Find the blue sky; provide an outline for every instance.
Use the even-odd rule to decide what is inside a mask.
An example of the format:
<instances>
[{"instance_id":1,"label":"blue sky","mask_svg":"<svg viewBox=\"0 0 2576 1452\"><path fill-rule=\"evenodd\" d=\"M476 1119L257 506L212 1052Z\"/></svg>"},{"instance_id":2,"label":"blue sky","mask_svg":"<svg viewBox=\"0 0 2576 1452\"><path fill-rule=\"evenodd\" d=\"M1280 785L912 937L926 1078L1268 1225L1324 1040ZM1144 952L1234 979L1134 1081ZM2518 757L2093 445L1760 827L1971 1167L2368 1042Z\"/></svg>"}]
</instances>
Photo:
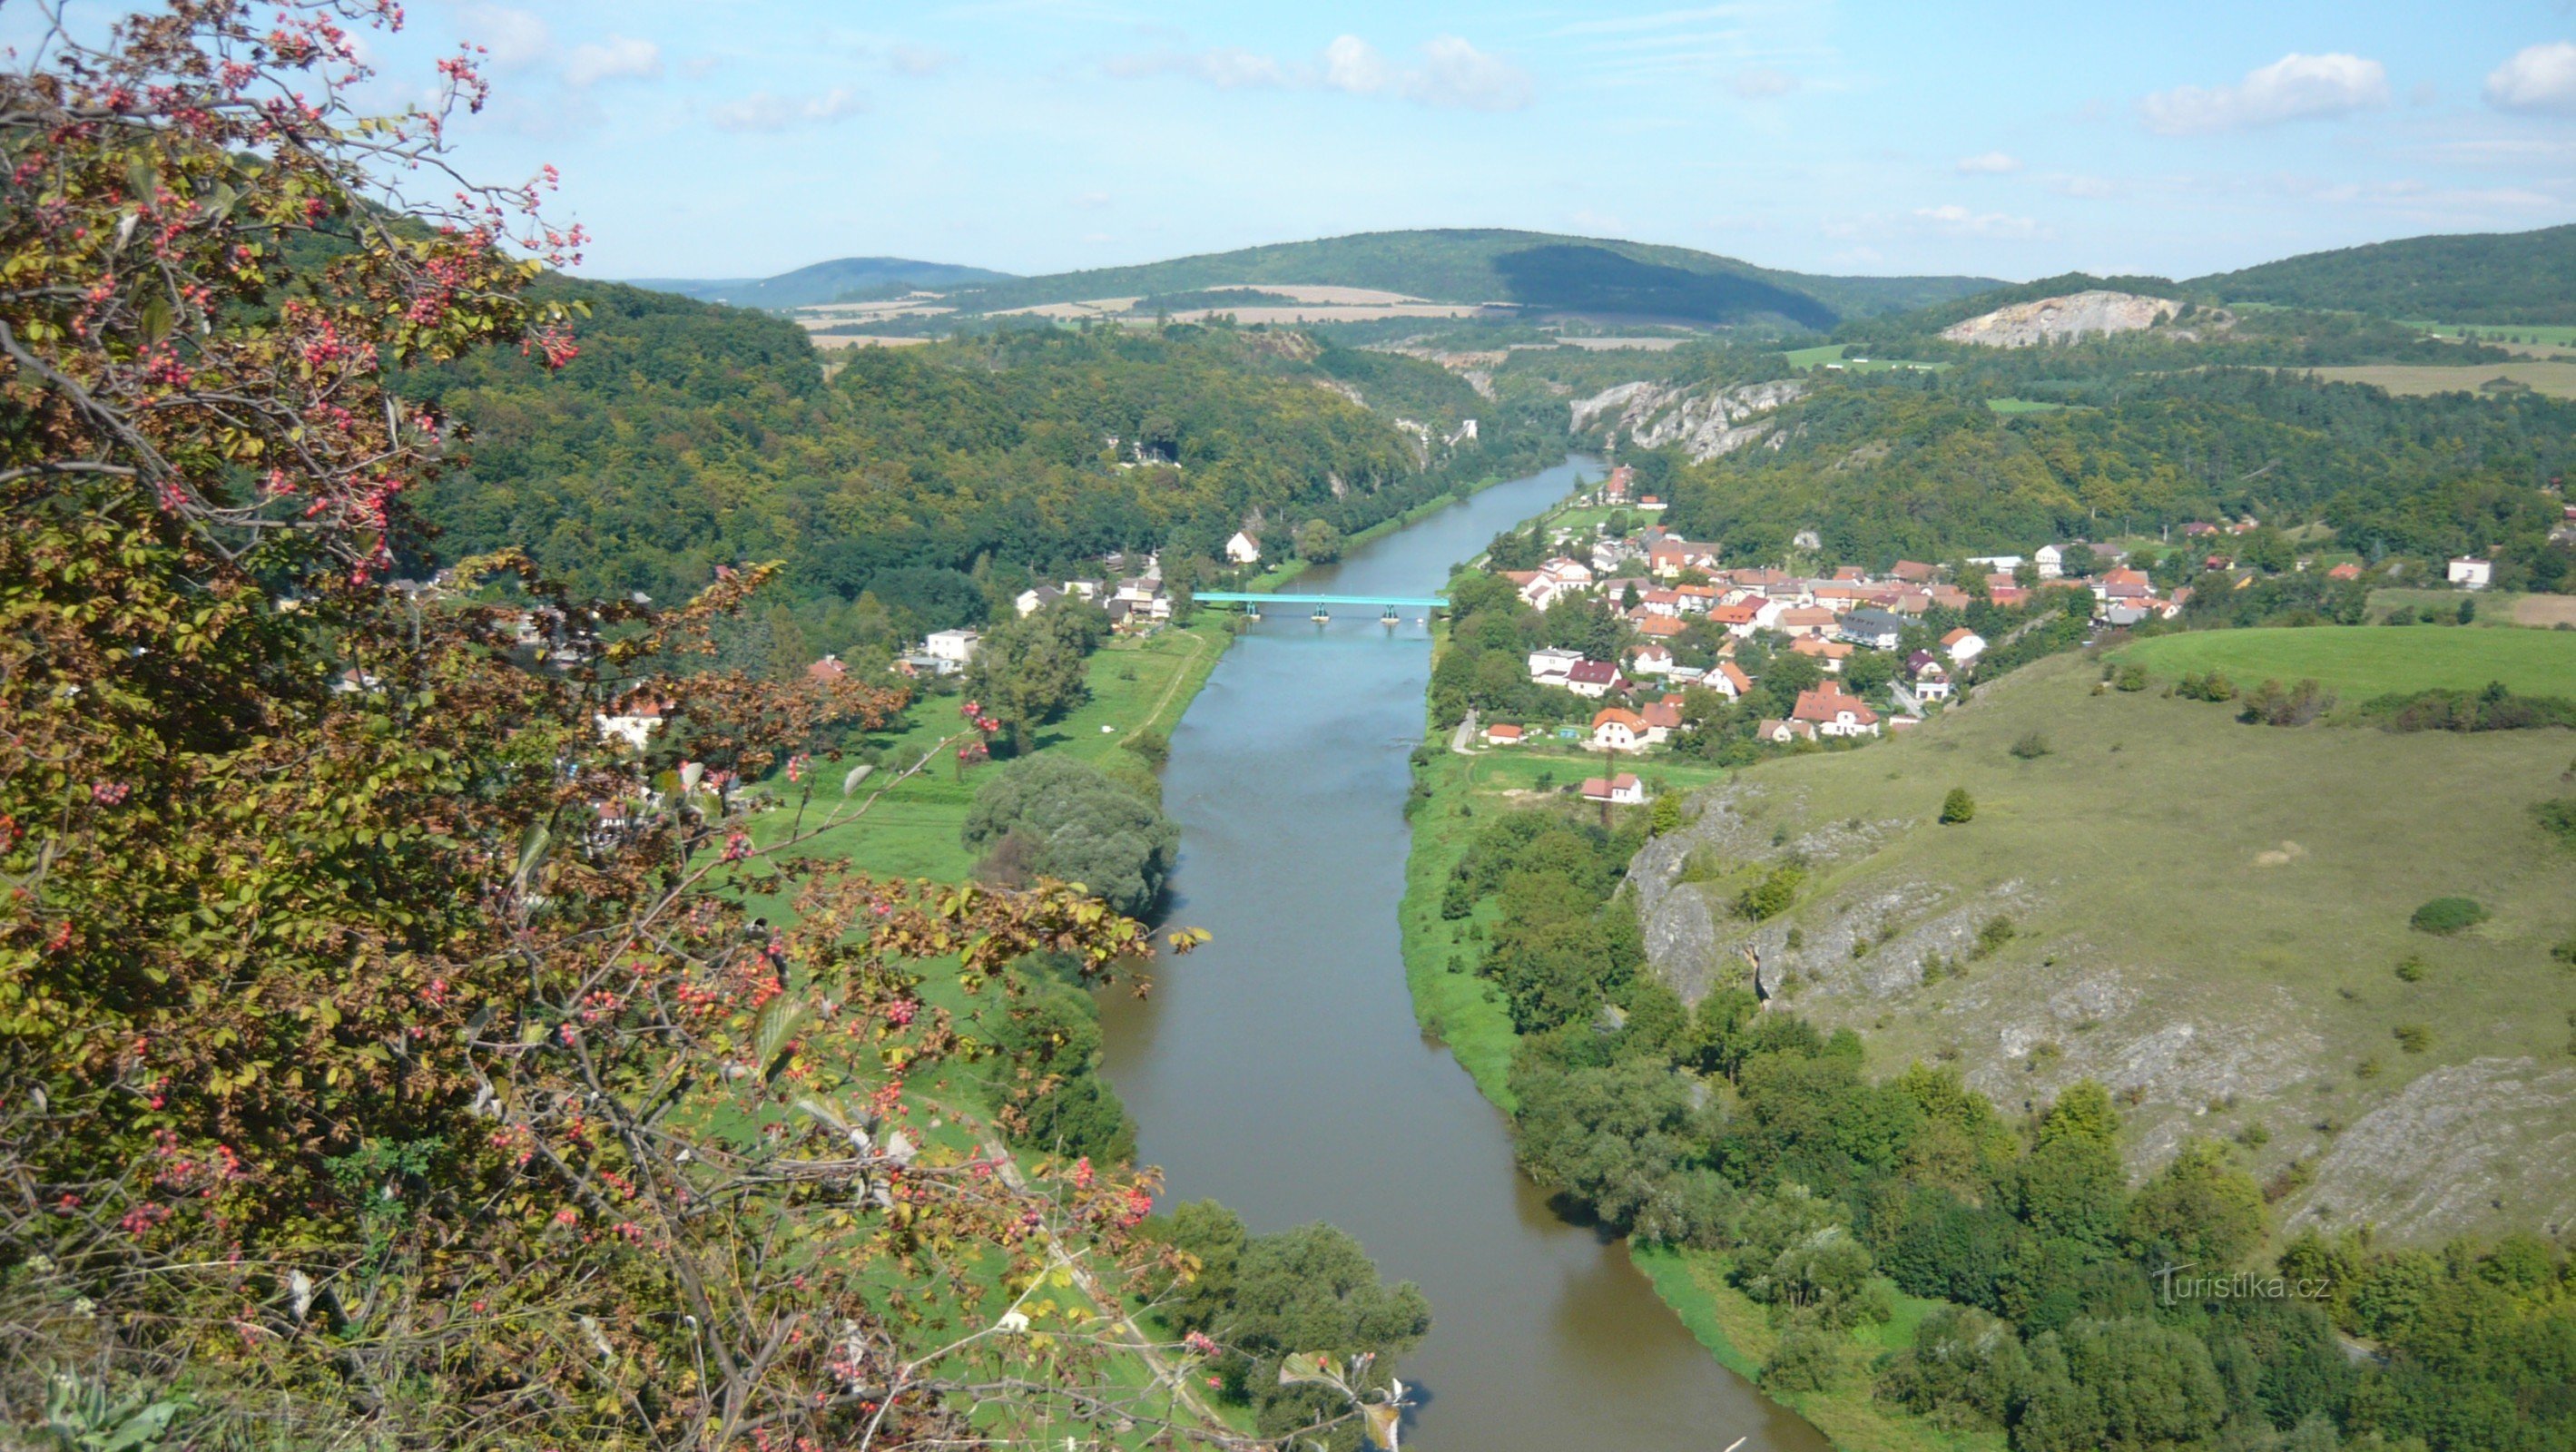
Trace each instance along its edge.
<instances>
[{"instance_id":1,"label":"blue sky","mask_svg":"<svg viewBox=\"0 0 2576 1452\"><path fill-rule=\"evenodd\" d=\"M469 165L499 177L559 165L564 214L590 226L593 275L757 276L838 255L893 254L1039 273L1385 227L1500 225L1686 245L1807 272L1974 272L2022 279L2074 268L2190 275L2314 249L2433 231L2518 229L2576 220L2576 3L2529 3L1856 4L1182 4L1145 0L996 0L943 4L411 0L409 32L377 47L389 84L422 75L434 50L468 35L492 48L496 102L462 134Z\"/></svg>"}]
</instances>

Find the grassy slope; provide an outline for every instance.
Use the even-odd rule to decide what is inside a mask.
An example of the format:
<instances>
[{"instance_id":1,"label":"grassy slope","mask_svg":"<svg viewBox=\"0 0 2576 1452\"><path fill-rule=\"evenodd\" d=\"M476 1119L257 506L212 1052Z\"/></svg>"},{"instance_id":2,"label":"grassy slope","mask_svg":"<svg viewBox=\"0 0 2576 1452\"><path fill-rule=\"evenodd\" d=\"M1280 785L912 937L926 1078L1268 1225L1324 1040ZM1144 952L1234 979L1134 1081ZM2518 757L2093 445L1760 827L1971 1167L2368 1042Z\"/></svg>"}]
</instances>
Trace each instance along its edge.
<instances>
[{"instance_id":1,"label":"grassy slope","mask_svg":"<svg viewBox=\"0 0 2576 1452\"><path fill-rule=\"evenodd\" d=\"M2486 382L2501 377L2547 397L2576 400L2576 363L2526 360L2507 363L2412 365L2362 365L2315 368L2308 372L2325 381L2369 385L2399 395L2426 396L2459 392L2479 392Z\"/></svg>"},{"instance_id":2,"label":"grassy slope","mask_svg":"<svg viewBox=\"0 0 2576 1452\"><path fill-rule=\"evenodd\" d=\"M2576 634L2538 631L2460 631L2439 626L2410 626L2209 631L2163 636L2128 647L2119 657L2169 677L2188 671L2220 670L2245 689L2268 677L2288 683L2312 677L2353 703L2383 694L2436 688L2479 689L2494 680L2524 694L2576 695Z\"/></svg>"},{"instance_id":3,"label":"grassy slope","mask_svg":"<svg viewBox=\"0 0 2576 1452\"><path fill-rule=\"evenodd\" d=\"M2576 736L2564 731L2399 736L2364 727L2269 728L2239 725L2228 708L2145 692L2093 694L2093 663L2067 656L2018 672L1914 735L1866 752L1791 758L1743 773L1735 808L1760 822L1738 842L1870 824L1874 844L1822 855L1814 889L1776 930L1801 929L1802 949L1769 951L1799 975L1798 1009L1824 1024L1864 1028L1876 1069L1952 1057L2009 1113L2088 1073L2143 1095L2129 1113L2139 1144L2166 1151L2189 1135L2233 1136L2260 1122L2270 1138L2252 1157L2262 1176L2337 1148L2337 1136L2435 1070L2490 1058L2563 1066L2576 978L2550 961L2550 946L2576 930L2576 854L2550 843L2528 812L2533 802L2565 794ZM2576 1168L2517 1159L2515 1146L2576 1129L2576 1105L2521 1118L2471 1114L2402 1155L2353 1167L2284 1207L2369 1215L2405 1238L2512 1228L2576 1196ZM2576 642L2551 633L2363 628L2306 632L2279 648L2257 631L2158 640L2163 651L2284 650L2329 672L2344 633L2350 693L2435 681L2481 682L2498 672L2489 650L2529 641L2555 651L2564 688ZM1912 966L1997 913L2013 917L2019 935L1964 976L1922 986ZM2409 931L2407 915L2428 897L2473 895L2493 912L2489 922L2450 939ZM2427 1181L2426 1155L2476 1142L2481 1156L2463 1175L2498 1177L2506 1207ZM1975 796L1977 819L1962 828L1932 825L1942 794L1956 785ZM2366 634L2424 652L2412 673L2392 668ZM2393 1030L2418 1023L2431 1031L2427 1052L2401 1053ZM2422 982L2401 982L2392 970L2411 952L2429 963ZM1892 927L1897 938L1854 961L1850 943ZM2051 750L2026 761L2006 749L2036 730ZM2150 654L2165 685L2172 658Z\"/></svg>"}]
</instances>

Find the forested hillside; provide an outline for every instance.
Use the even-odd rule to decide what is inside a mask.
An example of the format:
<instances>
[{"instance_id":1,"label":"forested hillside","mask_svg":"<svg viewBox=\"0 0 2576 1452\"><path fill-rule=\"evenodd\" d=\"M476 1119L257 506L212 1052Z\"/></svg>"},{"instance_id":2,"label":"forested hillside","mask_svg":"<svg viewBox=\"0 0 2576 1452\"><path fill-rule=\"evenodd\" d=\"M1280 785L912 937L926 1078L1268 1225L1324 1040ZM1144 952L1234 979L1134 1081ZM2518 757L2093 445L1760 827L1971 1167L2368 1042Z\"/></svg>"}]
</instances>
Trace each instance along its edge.
<instances>
[{"instance_id":1,"label":"forested hillside","mask_svg":"<svg viewBox=\"0 0 2576 1452\"><path fill-rule=\"evenodd\" d=\"M2451 323L2492 324L2576 324L2576 224L2519 233L2428 236L2303 255L2192 281L2191 287L2228 300L2306 307L2356 309L2387 317Z\"/></svg>"},{"instance_id":2,"label":"forested hillside","mask_svg":"<svg viewBox=\"0 0 2576 1452\"><path fill-rule=\"evenodd\" d=\"M1299 334L1177 327L1162 331L1025 329L920 348L854 350L831 376L796 326L760 315L627 288L579 286L592 312L578 327L579 357L552 379L518 355L491 353L408 377L406 392L437 403L466 427L469 466L437 482L418 502L439 535L422 546L422 563L515 543L585 590L682 597L726 563L784 558L784 591L810 623L872 595L911 629L982 619L996 583L1064 574L1113 549L1165 547L1203 558L1248 521L1324 519L1346 533L1513 462L1530 443L1501 428L1453 447L1440 442L1482 403L1465 383L1429 362L1322 348Z\"/></svg>"},{"instance_id":3,"label":"forested hillside","mask_svg":"<svg viewBox=\"0 0 2576 1452\"><path fill-rule=\"evenodd\" d=\"M1841 278L1775 271L1693 249L1495 229L1442 229L1374 233L1252 248L1129 267L1098 269L992 285L959 294L968 307L995 309L1100 297L1150 296L1257 283L1364 287L1449 302L1509 302L1550 310L1730 323L1765 318L1824 328L1840 317L1908 309L1992 287L1993 280L1961 277Z\"/></svg>"},{"instance_id":4,"label":"forested hillside","mask_svg":"<svg viewBox=\"0 0 2576 1452\"><path fill-rule=\"evenodd\" d=\"M1970 553L2023 552L2054 539L2100 537L2245 514L2283 524L2322 520L2355 550L2436 556L2484 547L2536 564L2559 509L2540 489L2576 462L2576 404L2525 396L2403 398L2264 371L2234 370L2104 380L2093 403L2008 417L1994 413L1972 381L1909 373L1827 380L1776 415L1778 447L1747 449L1686 471L1669 522L1692 537L1725 541L1729 555L1750 562L1776 558L1799 530L1816 529L1830 558L1881 565L1900 557L1942 559Z\"/></svg>"}]
</instances>

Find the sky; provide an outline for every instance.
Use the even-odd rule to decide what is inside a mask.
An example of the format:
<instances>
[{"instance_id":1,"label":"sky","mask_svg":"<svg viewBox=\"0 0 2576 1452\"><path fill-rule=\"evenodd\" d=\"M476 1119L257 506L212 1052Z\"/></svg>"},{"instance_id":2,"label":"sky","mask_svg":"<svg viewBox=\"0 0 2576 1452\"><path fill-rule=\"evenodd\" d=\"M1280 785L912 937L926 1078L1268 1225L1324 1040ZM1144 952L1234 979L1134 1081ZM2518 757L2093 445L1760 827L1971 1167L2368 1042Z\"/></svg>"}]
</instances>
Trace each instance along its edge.
<instances>
[{"instance_id":1,"label":"sky","mask_svg":"<svg viewBox=\"0 0 2576 1452\"><path fill-rule=\"evenodd\" d=\"M2429 232L2517 230L2576 220L2576 0L1922 4L1776 0L1739 4L1163 3L1159 0L979 0L899 4L708 0L410 0L406 32L370 42L382 100L417 89L438 54L467 38L488 47L494 100L456 134L467 168L496 180L559 167L558 213L594 234L583 272L602 277L749 277L840 256L893 255L1038 274L1383 228L1503 226L1682 245L1803 272L2039 277L2069 270L2196 275L2307 251Z\"/></svg>"}]
</instances>

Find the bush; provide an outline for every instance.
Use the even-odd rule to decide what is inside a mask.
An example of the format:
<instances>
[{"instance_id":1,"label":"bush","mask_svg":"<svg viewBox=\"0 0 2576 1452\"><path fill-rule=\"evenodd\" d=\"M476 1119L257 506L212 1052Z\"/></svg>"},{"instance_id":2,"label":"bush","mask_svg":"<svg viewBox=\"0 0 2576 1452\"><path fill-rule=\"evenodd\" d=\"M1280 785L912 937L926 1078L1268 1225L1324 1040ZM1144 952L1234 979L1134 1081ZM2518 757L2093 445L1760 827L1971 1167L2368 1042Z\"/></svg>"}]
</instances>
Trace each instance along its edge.
<instances>
[{"instance_id":1,"label":"bush","mask_svg":"<svg viewBox=\"0 0 2576 1452\"><path fill-rule=\"evenodd\" d=\"M2430 1031L2426 1026L2418 1024L2399 1025L2391 1032L2405 1054L2421 1054L2429 1048L2431 1038Z\"/></svg>"},{"instance_id":2,"label":"bush","mask_svg":"<svg viewBox=\"0 0 2576 1452\"><path fill-rule=\"evenodd\" d=\"M1121 743L1123 748L1137 756L1149 769L1158 771L1168 762L1169 744L1167 734L1158 728L1148 728L1137 733Z\"/></svg>"},{"instance_id":3,"label":"bush","mask_svg":"<svg viewBox=\"0 0 2576 1452\"><path fill-rule=\"evenodd\" d=\"M2052 753L2044 734L2034 729L2016 740L2009 749L2011 755L2021 760L2033 760Z\"/></svg>"},{"instance_id":4,"label":"bush","mask_svg":"<svg viewBox=\"0 0 2576 1452\"><path fill-rule=\"evenodd\" d=\"M1971 821L1975 814L1976 808L1972 796L1963 788L1955 787L1945 796L1939 815L1939 821L1943 824L1961 824Z\"/></svg>"},{"instance_id":5,"label":"bush","mask_svg":"<svg viewBox=\"0 0 2576 1452\"><path fill-rule=\"evenodd\" d=\"M2453 896L2433 899L2422 904L2410 917L2410 926L2415 930L2437 935L2454 934L2484 921L2488 915L2483 906L2473 899Z\"/></svg>"},{"instance_id":6,"label":"bush","mask_svg":"<svg viewBox=\"0 0 2576 1452\"><path fill-rule=\"evenodd\" d=\"M1680 800L1677 796L1667 794L1656 798L1650 810L1650 830L1653 836L1663 836L1679 828L1684 823Z\"/></svg>"},{"instance_id":7,"label":"bush","mask_svg":"<svg viewBox=\"0 0 2576 1452\"><path fill-rule=\"evenodd\" d=\"M2576 797L2564 797L2533 804L2532 813L2543 829L2558 839L2562 845L2576 849Z\"/></svg>"},{"instance_id":8,"label":"bush","mask_svg":"<svg viewBox=\"0 0 2576 1452\"><path fill-rule=\"evenodd\" d=\"M2413 983L2421 981L2428 974L2429 964L2421 954L2409 953L2396 965L2395 974L2402 982Z\"/></svg>"},{"instance_id":9,"label":"bush","mask_svg":"<svg viewBox=\"0 0 2576 1452\"><path fill-rule=\"evenodd\" d=\"M2150 674L2142 667L2134 664L2124 664L2118 668L2113 678L2113 683L2121 692L2137 692L2147 689L2151 682Z\"/></svg>"},{"instance_id":10,"label":"bush","mask_svg":"<svg viewBox=\"0 0 2576 1452\"><path fill-rule=\"evenodd\" d=\"M1796 866L1784 866L1773 871L1760 882L1740 895L1735 904L1736 914L1749 920L1759 922L1775 916L1792 905L1806 875L1804 869Z\"/></svg>"},{"instance_id":11,"label":"bush","mask_svg":"<svg viewBox=\"0 0 2576 1452\"><path fill-rule=\"evenodd\" d=\"M2576 967L2576 936L2572 936L2557 943L2552 950L2552 959L2563 966Z\"/></svg>"},{"instance_id":12,"label":"bush","mask_svg":"<svg viewBox=\"0 0 2576 1452\"><path fill-rule=\"evenodd\" d=\"M1790 1393L1826 1391L1839 1383L1844 1373L1838 1342L1844 1339L1817 1327L1802 1324L1792 1326L1783 1336L1762 1370L1759 1383L1767 1390Z\"/></svg>"}]
</instances>

